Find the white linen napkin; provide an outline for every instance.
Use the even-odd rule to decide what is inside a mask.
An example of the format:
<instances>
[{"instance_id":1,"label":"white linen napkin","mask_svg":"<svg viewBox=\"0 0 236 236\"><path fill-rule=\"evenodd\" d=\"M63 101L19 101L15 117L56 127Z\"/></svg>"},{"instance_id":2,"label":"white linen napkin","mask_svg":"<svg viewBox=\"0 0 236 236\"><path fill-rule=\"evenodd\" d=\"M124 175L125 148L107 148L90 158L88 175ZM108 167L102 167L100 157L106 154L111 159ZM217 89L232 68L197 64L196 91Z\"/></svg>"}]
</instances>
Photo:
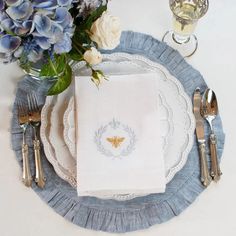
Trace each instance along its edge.
<instances>
[{"instance_id":1,"label":"white linen napkin","mask_svg":"<svg viewBox=\"0 0 236 236\"><path fill-rule=\"evenodd\" d=\"M159 122L158 97L158 75L153 73L145 73L147 74L123 75L118 75L110 76L108 81L104 81L98 88L91 82L90 77L76 77L75 82L75 90L77 134L77 176L78 182L77 191L79 196L95 196L111 194L143 194L165 192L165 178L164 163L161 142Z\"/></svg>"}]
</instances>

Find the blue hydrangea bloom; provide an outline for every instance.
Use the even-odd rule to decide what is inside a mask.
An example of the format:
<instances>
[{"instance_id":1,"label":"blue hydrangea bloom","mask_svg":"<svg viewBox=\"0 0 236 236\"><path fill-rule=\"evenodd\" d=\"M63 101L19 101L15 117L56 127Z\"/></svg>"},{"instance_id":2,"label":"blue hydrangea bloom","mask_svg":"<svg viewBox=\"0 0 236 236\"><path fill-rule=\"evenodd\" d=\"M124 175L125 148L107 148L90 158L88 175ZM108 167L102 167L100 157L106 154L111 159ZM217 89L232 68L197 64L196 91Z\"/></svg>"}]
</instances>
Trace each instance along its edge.
<instances>
[{"instance_id":1,"label":"blue hydrangea bloom","mask_svg":"<svg viewBox=\"0 0 236 236\"><path fill-rule=\"evenodd\" d=\"M57 54L66 53L70 51L72 47L72 43L71 39L74 32L73 20L68 10L72 7L72 3L79 1L74 0L48 0L44 1L38 0L0 0L0 50L1 58L4 53L7 59L10 60L21 57L22 54L27 52L28 58L30 61L34 61L42 56L42 50L49 50Z\"/></svg>"}]
</instances>

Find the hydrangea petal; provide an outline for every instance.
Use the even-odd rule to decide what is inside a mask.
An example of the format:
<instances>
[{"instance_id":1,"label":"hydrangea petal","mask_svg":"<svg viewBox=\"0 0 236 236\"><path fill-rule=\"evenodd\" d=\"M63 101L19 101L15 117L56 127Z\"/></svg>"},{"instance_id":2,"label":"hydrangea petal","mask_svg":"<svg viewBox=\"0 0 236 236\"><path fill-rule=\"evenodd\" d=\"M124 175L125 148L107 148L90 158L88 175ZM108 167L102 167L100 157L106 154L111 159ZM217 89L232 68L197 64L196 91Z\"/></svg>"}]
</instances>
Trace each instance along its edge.
<instances>
[{"instance_id":1,"label":"hydrangea petal","mask_svg":"<svg viewBox=\"0 0 236 236\"><path fill-rule=\"evenodd\" d=\"M23 27L28 29L29 31L32 27L33 22L30 20L26 21L24 21L22 25Z\"/></svg>"},{"instance_id":2,"label":"hydrangea petal","mask_svg":"<svg viewBox=\"0 0 236 236\"><path fill-rule=\"evenodd\" d=\"M42 9L52 10L57 8L58 7L57 2L56 0L40 1L42 0L34 0L33 3L32 3L35 8Z\"/></svg>"},{"instance_id":3,"label":"hydrangea petal","mask_svg":"<svg viewBox=\"0 0 236 236\"><path fill-rule=\"evenodd\" d=\"M2 11L5 7L5 1L4 0L0 0L0 11Z\"/></svg>"},{"instance_id":4,"label":"hydrangea petal","mask_svg":"<svg viewBox=\"0 0 236 236\"><path fill-rule=\"evenodd\" d=\"M9 18L6 13L2 11L2 13L0 10L0 25L1 23L4 19L9 19Z\"/></svg>"},{"instance_id":5,"label":"hydrangea petal","mask_svg":"<svg viewBox=\"0 0 236 236\"><path fill-rule=\"evenodd\" d=\"M20 35L24 35L28 33L29 31L29 29L23 27L19 27L15 29L15 34Z\"/></svg>"},{"instance_id":6,"label":"hydrangea petal","mask_svg":"<svg viewBox=\"0 0 236 236\"><path fill-rule=\"evenodd\" d=\"M8 18L9 19L5 19L1 21L1 25L4 30L10 32L13 30L14 26L14 24L12 20Z\"/></svg>"},{"instance_id":7,"label":"hydrangea petal","mask_svg":"<svg viewBox=\"0 0 236 236\"><path fill-rule=\"evenodd\" d=\"M72 4L72 0L57 0L59 6L65 6L66 7L71 5Z\"/></svg>"},{"instance_id":8,"label":"hydrangea petal","mask_svg":"<svg viewBox=\"0 0 236 236\"><path fill-rule=\"evenodd\" d=\"M68 11L65 7L60 7L56 9L55 16L55 21L61 25L62 25L64 29L65 28L69 26L70 28L73 24L73 20L72 17Z\"/></svg>"},{"instance_id":9,"label":"hydrangea petal","mask_svg":"<svg viewBox=\"0 0 236 236\"><path fill-rule=\"evenodd\" d=\"M49 43L47 38L43 37L39 37L35 39L37 43L42 49L46 50L50 48L51 46L51 44Z\"/></svg>"},{"instance_id":10,"label":"hydrangea petal","mask_svg":"<svg viewBox=\"0 0 236 236\"><path fill-rule=\"evenodd\" d=\"M55 21L52 25L50 32L50 36L49 41L51 44L55 44L57 42L61 40L61 37L62 39L64 34L63 32L63 28L58 24L55 23Z\"/></svg>"},{"instance_id":11,"label":"hydrangea petal","mask_svg":"<svg viewBox=\"0 0 236 236\"><path fill-rule=\"evenodd\" d=\"M51 21L49 17L47 16L41 15L37 14L39 15L36 15L34 19L35 27L38 33L42 35L43 36L49 35L48 34L48 32L51 28Z\"/></svg>"},{"instance_id":12,"label":"hydrangea petal","mask_svg":"<svg viewBox=\"0 0 236 236\"><path fill-rule=\"evenodd\" d=\"M31 50L29 54L28 55L28 60L35 63L36 62L40 60L43 56L43 51L41 50Z\"/></svg>"},{"instance_id":13,"label":"hydrangea petal","mask_svg":"<svg viewBox=\"0 0 236 236\"><path fill-rule=\"evenodd\" d=\"M25 0L7 0L5 1L8 6L18 6Z\"/></svg>"},{"instance_id":14,"label":"hydrangea petal","mask_svg":"<svg viewBox=\"0 0 236 236\"><path fill-rule=\"evenodd\" d=\"M17 58L19 58L22 54L24 50L24 48L25 47L21 46L14 52L14 56Z\"/></svg>"},{"instance_id":15,"label":"hydrangea petal","mask_svg":"<svg viewBox=\"0 0 236 236\"><path fill-rule=\"evenodd\" d=\"M0 38L0 52L3 53L11 53L13 52L20 46L21 42L21 38L17 36L7 35L5 35Z\"/></svg>"},{"instance_id":16,"label":"hydrangea petal","mask_svg":"<svg viewBox=\"0 0 236 236\"><path fill-rule=\"evenodd\" d=\"M54 49L55 53L60 54L67 52L70 52L72 48L71 44L72 46L71 38L67 35L65 34L61 41L60 41L54 45Z\"/></svg>"},{"instance_id":17,"label":"hydrangea petal","mask_svg":"<svg viewBox=\"0 0 236 236\"><path fill-rule=\"evenodd\" d=\"M32 4L28 1L25 2L20 5L16 7L11 7L7 8L6 13L7 11L7 13L12 19L16 21L19 20L24 20L28 19L28 17L32 15L33 11L33 9Z\"/></svg>"}]
</instances>

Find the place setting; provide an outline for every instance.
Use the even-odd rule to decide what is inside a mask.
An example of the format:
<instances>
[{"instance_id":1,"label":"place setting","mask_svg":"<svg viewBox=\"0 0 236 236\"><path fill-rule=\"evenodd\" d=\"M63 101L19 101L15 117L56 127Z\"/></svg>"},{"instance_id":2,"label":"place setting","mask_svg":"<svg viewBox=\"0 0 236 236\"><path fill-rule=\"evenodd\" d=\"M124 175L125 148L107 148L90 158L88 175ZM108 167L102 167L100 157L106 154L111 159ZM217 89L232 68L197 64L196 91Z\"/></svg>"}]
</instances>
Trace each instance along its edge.
<instances>
[{"instance_id":1,"label":"place setting","mask_svg":"<svg viewBox=\"0 0 236 236\"><path fill-rule=\"evenodd\" d=\"M193 33L198 20L206 14L209 4L207 0L200 1L186 0L170 0L169 5L173 15L173 30L167 31L161 41L143 33L121 30L120 19L110 14L108 1L60 1L52 2L26 1L0 2L1 17L0 30L0 53L2 60L6 63L17 61L27 75L17 84L11 127L12 148L22 168L22 182L26 188L32 188L46 204L67 220L83 228L114 233L123 233L148 228L155 224L160 224L177 216L193 203L198 196L210 185L220 184L223 177L220 165L225 139L217 98L214 88L209 88L201 73L192 67L187 60L196 53L199 46L197 37ZM25 12L21 11L24 6Z\"/></svg>"}]
</instances>

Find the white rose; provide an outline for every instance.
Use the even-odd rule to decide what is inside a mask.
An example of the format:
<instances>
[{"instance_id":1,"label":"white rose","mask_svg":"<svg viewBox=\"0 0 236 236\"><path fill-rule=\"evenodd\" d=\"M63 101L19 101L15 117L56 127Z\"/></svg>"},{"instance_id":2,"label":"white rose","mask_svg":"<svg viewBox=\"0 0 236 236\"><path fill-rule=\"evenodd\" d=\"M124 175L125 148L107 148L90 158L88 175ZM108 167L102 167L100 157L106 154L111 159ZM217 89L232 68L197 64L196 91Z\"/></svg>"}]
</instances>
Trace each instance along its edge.
<instances>
[{"instance_id":1,"label":"white rose","mask_svg":"<svg viewBox=\"0 0 236 236\"><path fill-rule=\"evenodd\" d=\"M99 64L102 60L102 56L101 54L96 48L92 47L90 49L85 52L83 56L85 61L92 65L94 65Z\"/></svg>"},{"instance_id":2,"label":"white rose","mask_svg":"<svg viewBox=\"0 0 236 236\"><path fill-rule=\"evenodd\" d=\"M120 42L121 30L121 26L120 21L118 17L111 16L108 12L103 12L102 16L95 21L92 26L90 30L91 34L90 36L91 40L97 43L99 48L106 49L113 49L118 46Z\"/></svg>"}]
</instances>

